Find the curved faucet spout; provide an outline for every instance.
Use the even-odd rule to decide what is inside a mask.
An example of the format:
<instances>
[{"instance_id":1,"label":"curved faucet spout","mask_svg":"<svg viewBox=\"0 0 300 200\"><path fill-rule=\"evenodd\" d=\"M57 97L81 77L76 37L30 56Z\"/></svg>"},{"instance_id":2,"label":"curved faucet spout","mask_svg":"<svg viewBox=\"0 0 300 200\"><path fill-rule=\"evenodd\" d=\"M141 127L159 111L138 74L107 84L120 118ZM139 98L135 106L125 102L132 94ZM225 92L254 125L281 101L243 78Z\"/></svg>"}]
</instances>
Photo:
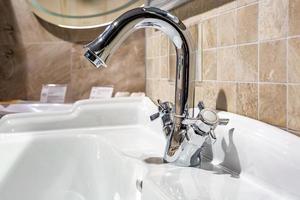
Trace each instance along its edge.
<instances>
[{"instance_id":1,"label":"curved faucet spout","mask_svg":"<svg viewBox=\"0 0 300 200\"><path fill-rule=\"evenodd\" d=\"M166 34L173 43L176 49L177 65L176 63L175 104L174 124L167 134L168 141L164 159L168 162L176 162L182 150L180 147L185 136L186 128L182 123L183 118L187 114L189 90L189 72L192 61L191 56L191 45L188 31L183 23L179 19L168 12L152 7L144 7L140 8L137 8L127 12L122 15L113 22L106 29L99 37L86 46L87 50L85 57L98 68L106 65L107 62L112 54L129 35L137 29L146 28L153 28L158 29Z\"/></svg>"}]
</instances>

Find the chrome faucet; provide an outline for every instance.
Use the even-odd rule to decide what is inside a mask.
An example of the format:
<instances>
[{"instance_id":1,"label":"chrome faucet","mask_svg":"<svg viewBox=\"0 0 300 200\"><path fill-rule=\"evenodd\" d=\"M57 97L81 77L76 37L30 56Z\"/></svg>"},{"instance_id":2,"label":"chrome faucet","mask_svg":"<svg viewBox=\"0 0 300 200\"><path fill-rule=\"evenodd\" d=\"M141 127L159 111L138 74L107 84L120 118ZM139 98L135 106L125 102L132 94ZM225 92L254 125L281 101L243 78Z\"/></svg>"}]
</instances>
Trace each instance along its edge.
<instances>
[{"instance_id":1,"label":"chrome faucet","mask_svg":"<svg viewBox=\"0 0 300 200\"><path fill-rule=\"evenodd\" d=\"M220 121L215 111L202 108L200 114L195 118L189 116L188 108L189 84L189 75L191 67L193 61L191 57L191 42L188 30L182 22L175 16L166 11L152 7L141 7L126 12L110 24L100 36L86 46L87 50L84 56L93 64L98 68L105 67L108 60L113 53L128 36L137 29L146 28L154 28L163 32L168 36L175 46L177 57L175 92L175 105L169 102L163 102L158 101L159 112L151 116L151 121L161 116L163 123L164 131L167 137L167 144L164 157L165 162L172 162L182 166L192 166L199 165L201 160L201 152L204 142L211 138L215 138L213 131L218 124L227 122L224 120Z\"/></svg>"}]
</instances>

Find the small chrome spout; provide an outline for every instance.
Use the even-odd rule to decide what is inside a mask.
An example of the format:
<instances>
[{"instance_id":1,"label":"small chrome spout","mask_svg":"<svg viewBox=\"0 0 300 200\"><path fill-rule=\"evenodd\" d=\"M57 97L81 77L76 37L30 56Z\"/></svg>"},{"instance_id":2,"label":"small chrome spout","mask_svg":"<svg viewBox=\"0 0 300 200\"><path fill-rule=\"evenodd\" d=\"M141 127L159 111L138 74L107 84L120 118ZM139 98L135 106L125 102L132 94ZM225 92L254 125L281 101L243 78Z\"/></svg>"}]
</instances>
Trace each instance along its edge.
<instances>
[{"instance_id":1,"label":"small chrome spout","mask_svg":"<svg viewBox=\"0 0 300 200\"><path fill-rule=\"evenodd\" d=\"M197 148L188 148L186 145L194 144L188 140L189 130L192 130L191 127L196 127L196 124L183 123L184 120L188 118L188 105L189 91L193 91L195 88L189 88L189 79L191 67L194 61L191 57L192 47L190 35L184 24L179 19L168 12L152 7L144 7L134 9L123 14L108 26L104 32L97 38L86 46L87 50L85 57L98 68L106 65L110 57L125 39L133 32L138 29L147 28L155 28L165 33L175 46L176 52L175 103L174 108L169 108L171 104L161 104L159 112L150 119L154 119L163 114L164 131L165 130L167 137L167 144L164 159L167 162L181 163L180 165L188 166L195 165L200 162L198 152L199 146L193 145ZM207 132L203 133L202 127L209 128L212 126L205 126L201 124L201 127L197 129L199 137L205 137L210 134ZM187 156L189 154L188 149L193 153ZM210 131L205 129L204 131Z\"/></svg>"},{"instance_id":2,"label":"small chrome spout","mask_svg":"<svg viewBox=\"0 0 300 200\"><path fill-rule=\"evenodd\" d=\"M87 51L84 55L96 68L107 67L106 63L99 57L94 54L91 50L87 50Z\"/></svg>"}]
</instances>

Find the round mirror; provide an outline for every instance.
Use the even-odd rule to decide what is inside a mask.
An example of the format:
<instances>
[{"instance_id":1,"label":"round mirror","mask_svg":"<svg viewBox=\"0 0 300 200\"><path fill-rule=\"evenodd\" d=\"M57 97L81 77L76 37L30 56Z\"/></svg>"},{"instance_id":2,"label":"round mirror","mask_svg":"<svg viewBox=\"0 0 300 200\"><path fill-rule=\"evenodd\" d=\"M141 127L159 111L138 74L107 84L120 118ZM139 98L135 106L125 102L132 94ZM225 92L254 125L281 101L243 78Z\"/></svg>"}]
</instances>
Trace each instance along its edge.
<instances>
[{"instance_id":1,"label":"round mirror","mask_svg":"<svg viewBox=\"0 0 300 200\"><path fill-rule=\"evenodd\" d=\"M46 21L59 26L67 28L92 28L104 26L108 24L121 14L131 9L144 5L144 0L50 0L27 0L31 6L34 13L39 17Z\"/></svg>"}]
</instances>

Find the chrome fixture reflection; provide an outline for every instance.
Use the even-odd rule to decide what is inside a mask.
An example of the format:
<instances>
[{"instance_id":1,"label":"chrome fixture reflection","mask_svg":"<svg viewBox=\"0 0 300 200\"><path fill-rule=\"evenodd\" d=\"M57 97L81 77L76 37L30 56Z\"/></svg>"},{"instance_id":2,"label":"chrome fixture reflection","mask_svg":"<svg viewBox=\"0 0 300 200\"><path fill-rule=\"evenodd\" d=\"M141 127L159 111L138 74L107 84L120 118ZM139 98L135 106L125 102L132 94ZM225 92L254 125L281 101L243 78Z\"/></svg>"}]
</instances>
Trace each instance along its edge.
<instances>
[{"instance_id":1,"label":"chrome fixture reflection","mask_svg":"<svg viewBox=\"0 0 300 200\"><path fill-rule=\"evenodd\" d=\"M163 32L168 36L175 46L177 62L176 71L175 96L175 105L169 102L159 102L159 112L151 116L152 121L161 115L164 128L167 137L167 144L164 159L167 162L172 162L184 166L194 166L200 164L200 158L201 148L208 137L215 137L213 133L214 128L218 125L220 121L215 112L208 109L202 109L200 114L195 118L189 117L188 109L189 83L189 71L193 61L191 58L191 45L189 33L184 24L175 16L165 11L152 7L143 7L134 9L125 13L118 18L96 39L86 46L87 50L84 56L93 64L98 68L105 67L107 62L110 57L120 45L130 34L138 29L145 28L154 28Z\"/></svg>"}]
</instances>

